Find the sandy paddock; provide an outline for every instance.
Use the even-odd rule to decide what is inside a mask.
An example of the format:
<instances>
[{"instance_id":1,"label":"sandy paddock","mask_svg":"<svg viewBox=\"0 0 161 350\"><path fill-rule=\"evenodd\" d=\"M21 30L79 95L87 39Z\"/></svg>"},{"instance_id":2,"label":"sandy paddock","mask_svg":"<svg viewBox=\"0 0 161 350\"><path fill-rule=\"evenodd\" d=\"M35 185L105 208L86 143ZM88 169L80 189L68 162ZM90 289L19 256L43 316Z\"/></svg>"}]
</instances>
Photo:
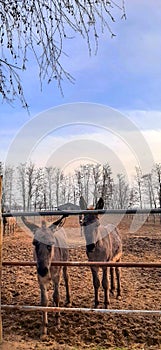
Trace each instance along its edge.
<instances>
[{"instance_id":1,"label":"sandy paddock","mask_svg":"<svg viewBox=\"0 0 161 350\"><path fill-rule=\"evenodd\" d=\"M42 350L47 349L64 349L68 350L73 349L137 349L141 350L154 349L160 349L161 339L161 316L123 315L76 313L61 313L61 325L60 330L56 328L54 322L54 314L49 314L48 336L40 340L41 316L40 312L35 312L3 311L3 332L4 342L1 348L5 350L26 349L38 349ZM153 268L122 268L122 300L118 301L112 296L110 308L115 309L161 309L161 270ZM123 256L122 261L139 262L161 262L161 225L158 217L154 224L153 217L143 225L140 218L140 228L134 233L130 233L130 226L132 221L131 217L124 217L119 226L123 242ZM2 295L2 304L10 304L39 305L39 289L37 281L36 267L3 267ZM93 307L93 290L91 274L89 267L69 267L72 302L72 307ZM17 227L16 234L4 237L3 248L3 260L11 260L32 261L32 238L22 230L22 227ZM87 261L84 244L84 239L81 235L80 229L78 223L78 217L70 217L66 219L65 227L70 245L70 260L83 261ZM65 292L63 279L60 290L61 296L61 306L63 306ZM103 293L100 289L100 307L103 308ZM50 305L52 305L52 287L49 291ZM109 219L113 222L113 217Z\"/></svg>"}]
</instances>

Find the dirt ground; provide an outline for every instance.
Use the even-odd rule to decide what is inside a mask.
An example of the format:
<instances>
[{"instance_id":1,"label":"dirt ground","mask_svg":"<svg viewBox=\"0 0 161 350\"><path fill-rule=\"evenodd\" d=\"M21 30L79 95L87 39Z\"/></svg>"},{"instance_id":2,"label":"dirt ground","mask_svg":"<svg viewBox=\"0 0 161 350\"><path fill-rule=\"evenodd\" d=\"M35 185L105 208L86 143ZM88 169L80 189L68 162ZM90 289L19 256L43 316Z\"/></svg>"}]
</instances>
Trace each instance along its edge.
<instances>
[{"instance_id":1,"label":"dirt ground","mask_svg":"<svg viewBox=\"0 0 161 350\"><path fill-rule=\"evenodd\" d=\"M40 338L41 320L41 313L37 312L11 311L2 311L3 329L3 337L4 341L0 348L4 350L27 349L25 350L36 349L40 350L49 349L58 350L95 349L99 350L104 349L113 349L122 350L127 349L148 350L161 349L161 316L146 316L137 314L119 315L114 314L76 313L61 313L61 325L58 330L54 323L54 314L49 313L48 335L42 339ZM161 310L161 270L157 268L122 268L122 300L118 300L112 295L110 309L132 309ZM130 232L130 226L132 221L132 217L124 217L119 223L119 227L123 243L123 256L122 261L139 262L143 261L150 262L161 262L161 242L160 238L161 228L159 217L153 224L153 217L144 223L138 218L140 227L135 233ZM36 267L3 267L2 295L2 304L39 305L40 299L39 287L37 281ZM93 307L93 289L90 269L87 267L69 267L70 282L72 301L72 307ZM12 235L4 237L3 248L3 260L17 260L26 261L33 260L32 253L32 237L27 233L22 230L22 227L17 227L16 232ZM67 233L70 249L70 260L83 261L87 261L83 236L81 234L77 217L66 218L65 229ZM60 307L64 305L65 295L64 283L62 279L60 287L61 301ZM103 301L103 292L100 288L100 308L104 308ZM52 306L52 286L50 286L49 292L50 304ZM112 216L109 220L113 221Z\"/></svg>"}]
</instances>

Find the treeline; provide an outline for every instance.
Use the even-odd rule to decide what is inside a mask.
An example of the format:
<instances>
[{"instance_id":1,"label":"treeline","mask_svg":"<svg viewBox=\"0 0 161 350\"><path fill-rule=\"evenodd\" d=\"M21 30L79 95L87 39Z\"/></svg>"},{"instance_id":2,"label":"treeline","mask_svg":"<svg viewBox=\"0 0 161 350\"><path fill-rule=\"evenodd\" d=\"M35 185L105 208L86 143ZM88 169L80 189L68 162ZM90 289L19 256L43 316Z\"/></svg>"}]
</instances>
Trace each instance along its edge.
<instances>
[{"instance_id":1,"label":"treeline","mask_svg":"<svg viewBox=\"0 0 161 350\"><path fill-rule=\"evenodd\" d=\"M4 210L22 210L26 211L34 210L34 211L43 209L48 210L54 209L62 204L69 202L75 204L79 204L79 198L82 194L88 204L95 204L100 196L104 197L105 204L105 208L117 209L121 209L137 207L141 208L145 207L150 208L154 208L161 207L161 164L156 164L149 174L143 176L140 168L136 168L136 173L134 177L132 185L129 184L124 174L118 174L114 177L112 170L109 164L99 165L101 164L90 164L82 165L71 174L65 175L58 167L37 167L34 163L28 164L21 164L17 167L5 166L1 165L1 171L3 174L3 192L2 205Z\"/></svg>"}]
</instances>

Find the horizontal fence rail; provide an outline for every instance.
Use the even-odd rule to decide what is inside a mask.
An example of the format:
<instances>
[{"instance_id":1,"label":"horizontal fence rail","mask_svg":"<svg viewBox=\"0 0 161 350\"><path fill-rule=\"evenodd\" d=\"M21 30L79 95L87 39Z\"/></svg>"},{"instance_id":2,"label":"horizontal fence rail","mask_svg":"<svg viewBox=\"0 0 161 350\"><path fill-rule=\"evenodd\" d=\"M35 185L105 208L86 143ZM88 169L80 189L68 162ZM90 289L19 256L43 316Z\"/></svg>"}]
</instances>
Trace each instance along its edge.
<instances>
[{"instance_id":1,"label":"horizontal fence rail","mask_svg":"<svg viewBox=\"0 0 161 350\"><path fill-rule=\"evenodd\" d=\"M57 215L55 216L62 215L71 215L92 214L139 214L161 214L161 208L152 209L148 208L150 209L109 209L89 210L59 210L49 211L23 212L14 212L2 213L2 217L12 217L31 216L52 216Z\"/></svg>"},{"instance_id":2,"label":"horizontal fence rail","mask_svg":"<svg viewBox=\"0 0 161 350\"><path fill-rule=\"evenodd\" d=\"M121 314L134 314L153 315L157 315L155 316L161 315L161 310L140 310L118 309L102 309L82 308L77 308L57 307L48 307L38 306L10 305L1 305L2 310L10 310L27 311L32 311L51 312L77 312L85 312L83 313L89 312L94 313Z\"/></svg>"},{"instance_id":3,"label":"horizontal fence rail","mask_svg":"<svg viewBox=\"0 0 161 350\"><path fill-rule=\"evenodd\" d=\"M69 266L74 267L72 266L78 267L85 266L83 267L90 266L98 266L103 267L101 266L114 267L128 267L147 268L161 268L161 262L153 262L149 263L143 262L100 262L90 262L70 261L56 261L51 263L52 266ZM32 261L3 261L2 264L4 266L36 266L36 262Z\"/></svg>"}]
</instances>

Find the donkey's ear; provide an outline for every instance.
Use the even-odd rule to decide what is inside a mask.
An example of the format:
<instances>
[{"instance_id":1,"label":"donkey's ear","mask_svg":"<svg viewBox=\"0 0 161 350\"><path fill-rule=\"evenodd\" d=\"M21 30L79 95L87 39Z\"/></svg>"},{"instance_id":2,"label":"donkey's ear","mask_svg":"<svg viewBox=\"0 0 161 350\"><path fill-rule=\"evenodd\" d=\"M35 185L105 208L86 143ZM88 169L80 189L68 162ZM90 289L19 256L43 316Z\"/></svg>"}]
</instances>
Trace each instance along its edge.
<instances>
[{"instance_id":1,"label":"donkey's ear","mask_svg":"<svg viewBox=\"0 0 161 350\"><path fill-rule=\"evenodd\" d=\"M79 203L80 207L82 210L86 210L87 208L87 204L82 195L80 198L80 199Z\"/></svg>"},{"instance_id":2,"label":"donkey's ear","mask_svg":"<svg viewBox=\"0 0 161 350\"><path fill-rule=\"evenodd\" d=\"M104 205L104 201L102 197L101 196L97 203L95 209L103 209Z\"/></svg>"},{"instance_id":3,"label":"donkey's ear","mask_svg":"<svg viewBox=\"0 0 161 350\"><path fill-rule=\"evenodd\" d=\"M40 227L35 224L30 222L23 216L21 216L21 218L26 227L27 227L31 230L34 235L36 231L38 229L40 229L38 228Z\"/></svg>"}]
</instances>

